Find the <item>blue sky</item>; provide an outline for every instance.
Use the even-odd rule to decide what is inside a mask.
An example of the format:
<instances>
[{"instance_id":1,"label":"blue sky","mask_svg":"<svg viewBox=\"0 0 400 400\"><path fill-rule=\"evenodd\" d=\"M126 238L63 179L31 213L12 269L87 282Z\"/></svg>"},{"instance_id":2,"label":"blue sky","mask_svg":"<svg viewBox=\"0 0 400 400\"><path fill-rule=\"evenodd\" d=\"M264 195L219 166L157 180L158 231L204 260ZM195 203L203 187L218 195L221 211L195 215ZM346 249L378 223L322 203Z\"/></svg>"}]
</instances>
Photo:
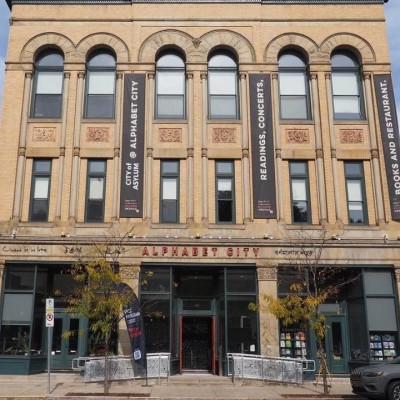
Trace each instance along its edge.
<instances>
[{"instance_id":1,"label":"blue sky","mask_svg":"<svg viewBox=\"0 0 400 400\"><path fill-rule=\"evenodd\" d=\"M393 77L398 114L400 117L400 36L400 0L389 0L389 2L385 4L385 10L387 22L389 41L390 46ZM0 111L3 91L4 73L5 64L4 63L6 56L10 13L6 4L5 0L0 0Z\"/></svg>"}]
</instances>

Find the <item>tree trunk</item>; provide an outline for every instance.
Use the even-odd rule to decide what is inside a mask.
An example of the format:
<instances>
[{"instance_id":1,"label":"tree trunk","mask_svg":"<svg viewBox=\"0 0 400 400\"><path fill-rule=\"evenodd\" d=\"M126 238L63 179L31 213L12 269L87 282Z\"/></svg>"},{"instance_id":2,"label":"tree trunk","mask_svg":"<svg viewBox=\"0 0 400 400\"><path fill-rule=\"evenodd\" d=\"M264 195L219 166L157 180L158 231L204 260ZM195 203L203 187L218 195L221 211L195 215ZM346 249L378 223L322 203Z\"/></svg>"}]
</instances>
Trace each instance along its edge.
<instances>
[{"instance_id":1,"label":"tree trunk","mask_svg":"<svg viewBox=\"0 0 400 400\"><path fill-rule=\"evenodd\" d=\"M327 365L326 356L322 343L319 344L320 362L320 372L322 376L323 384L324 395L328 395L330 390L330 387L328 379L328 375L329 373Z\"/></svg>"},{"instance_id":2,"label":"tree trunk","mask_svg":"<svg viewBox=\"0 0 400 400\"><path fill-rule=\"evenodd\" d=\"M104 394L108 394L109 392L109 359L108 355L109 345L109 336L108 331L105 335L105 353L104 376Z\"/></svg>"}]
</instances>

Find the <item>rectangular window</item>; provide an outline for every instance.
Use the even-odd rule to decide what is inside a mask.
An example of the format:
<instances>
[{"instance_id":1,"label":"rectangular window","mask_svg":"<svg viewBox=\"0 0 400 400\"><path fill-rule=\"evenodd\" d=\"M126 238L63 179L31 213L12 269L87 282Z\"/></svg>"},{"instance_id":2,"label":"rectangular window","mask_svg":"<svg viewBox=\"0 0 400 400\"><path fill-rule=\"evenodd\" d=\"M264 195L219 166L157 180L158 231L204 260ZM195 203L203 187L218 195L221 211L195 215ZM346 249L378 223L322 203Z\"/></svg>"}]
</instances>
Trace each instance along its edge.
<instances>
[{"instance_id":1,"label":"rectangular window","mask_svg":"<svg viewBox=\"0 0 400 400\"><path fill-rule=\"evenodd\" d=\"M346 184L347 200L349 224L367 224L367 215L366 200L365 189L364 174L362 162L344 162Z\"/></svg>"},{"instance_id":2,"label":"rectangular window","mask_svg":"<svg viewBox=\"0 0 400 400\"><path fill-rule=\"evenodd\" d=\"M360 96L360 90L357 72L350 72L333 73L332 76L333 104L334 108L335 119L356 119L358 120L362 118L362 114Z\"/></svg>"},{"instance_id":3,"label":"rectangular window","mask_svg":"<svg viewBox=\"0 0 400 400\"><path fill-rule=\"evenodd\" d=\"M306 161L293 161L289 163L290 177L291 193L292 215L292 223L304 223L306 224L311 223L311 215L310 210L311 210L309 198L309 187L308 166Z\"/></svg>"},{"instance_id":4,"label":"rectangular window","mask_svg":"<svg viewBox=\"0 0 400 400\"><path fill-rule=\"evenodd\" d=\"M39 71L36 76L36 88L34 96L34 101L32 115L35 118L60 118L61 114L62 93L63 81L63 73L58 71Z\"/></svg>"},{"instance_id":5,"label":"rectangular window","mask_svg":"<svg viewBox=\"0 0 400 400\"><path fill-rule=\"evenodd\" d=\"M29 221L34 222L48 222L49 200L51 173L51 160L34 160L33 163L30 206Z\"/></svg>"},{"instance_id":6,"label":"rectangular window","mask_svg":"<svg viewBox=\"0 0 400 400\"><path fill-rule=\"evenodd\" d=\"M89 160L88 163L87 184L86 191L86 203L85 222L103 222L104 218L105 198L106 170L106 160Z\"/></svg>"},{"instance_id":7,"label":"rectangular window","mask_svg":"<svg viewBox=\"0 0 400 400\"><path fill-rule=\"evenodd\" d=\"M184 118L184 111L185 75L180 71L159 71L157 74L157 118L175 118L180 119Z\"/></svg>"},{"instance_id":8,"label":"rectangular window","mask_svg":"<svg viewBox=\"0 0 400 400\"><path fill-rule=\"evenodd\" d=\"M228 71L213 71L209 73L209 113L211 119L234 119L238 118L237 101L237 94L236 73Z\"/></svg>"},{"instance_id":9,"label":"rectangular window","mask_svg":"<svg viewBox=\"0 0 400 400\"><path fill-rule=\"evenodd\" d=\"M91 71L88 73L87 94L86 113L85 118L114 118L114 102L115 80L115 71Z\"/></svg>"},{"instance_id":10,"label":"rectangular window","mask_svg":"<svg viewBox=\"0 0 400 400\"><path fill-rule=\"evenodd\" d=\"M306 84L306 77L305 73L301 71L297 72L289 71L291 72L280 72L279 77L280 103L281 119L305 119L309 118L308 96Z\"/></svg>"},{"instance_id":11,"label":"rectangular window","mask_svg":"<svg viewBox=\"0 0 400 400\"><path fill-rule=\"evenodd\" d=\"M160 180L161 178L160 186L161 190L160 197L160 222L165 223L175 223L179 222L179 195L178 197L179 189L179 161L173 161L169 160L167 161L161 161L161 173Z\"/></svg>"},{"instance_id":12,"label":"rectangular window","mask_svg":"<svg viewBox=\"0 0 400 400\"><path fill-rule=\"evenodd\" d=\"M216 213L217 223L235 223L234 178L234 166L233 161L216 161L216 192L217 198Z\"/></svg>"}]
</instances>

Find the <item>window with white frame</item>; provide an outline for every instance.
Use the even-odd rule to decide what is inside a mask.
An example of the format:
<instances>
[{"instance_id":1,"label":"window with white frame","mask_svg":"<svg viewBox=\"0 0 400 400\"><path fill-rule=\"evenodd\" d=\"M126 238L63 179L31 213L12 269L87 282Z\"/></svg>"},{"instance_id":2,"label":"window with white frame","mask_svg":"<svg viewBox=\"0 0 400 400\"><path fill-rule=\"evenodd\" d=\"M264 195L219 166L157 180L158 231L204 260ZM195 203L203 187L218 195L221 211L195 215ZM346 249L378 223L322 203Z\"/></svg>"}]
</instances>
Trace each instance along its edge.
<instances>
[{"instance_id":1,"label":"window with white frame","mask_svg":"<svg viewBox=\"0 0 400 400\"><path fill-rule=\"evenodd\" d=\"M91 222L96 223L104 221L105 197L106 173L106 160L88 160L87 175L86 197L85 218L85 222Z\"/></svg>"},{"instance_id":2,"label":"window with white frame","mask_svg":"<svg viewBox=\"0 0 400 400\"><path fill-rule=\"evenodd\" d=\"M216 195L216 217L217 223L235 223L235 201L234 178L234 161L224 160L222 161L215 161Z\"/></svg>"},{"instance_id":3,"label":"window with white frame","mask_svg":"<svg viewBox=\"0 0 400 400\"><path fill-rule=\"evenodd\" d=\"M49 202L50 193L51 171L52 164L51 160L45 159L38 159L33 161L30 206L29 217L29 221L34 222L48 222Z\"/></svg>"},{"instance_id":4,"label":"window with white frame","mask_svg":"<svg viewBox=\"0 0 400 400\"><path fill-rule=\"evenodd\" d=\"M279 81L280 103L280 117L283 119L301 119L305 120L310 119L310 102L307 69L306 71L307 65L301 54L294 52L285 52L279 56Z\"/></svg>"},{"instance_id":5,"label":"window with white frame","mask_svg":"<svg viewBox=\"0 0 400 400\"><path fill-rule=\"evenodd\" d=\"M210 57L208 65L209 115L209 119L238 119L239 117L238 97L237 64L235 58L230 53L224 52L216 52Z\"/></svg>"},{"instance_id":6,"label":"window with white frame","mask_svg":"<svg viewBox=\"0 0 400 400\"><path fill-rule=\"evenodd\" d=\"M91 118L102 119L109 118L114 118L115 98L115 79L116 75L115 68L115 57L109 52L101 50L92 54L89 58L87 64L86 92L84 118Z\"/></svg>"},{"instance_id":7,"label":"window with white frame","mask_svg":"<svg viewBox=\"0 0 400 400\"><path fill-rule=\"evenodd\" d=\"M160 177L161 181L160 184L161 188L160 211L160 222L165 223L175 223L179 222L179 161L175 160L166 160L161 162L161 172Z\"/></svg>"},{"instance_id":8,"label":"window with white frame","mask_svg":"<svg viewBox=\"0 0 400 400\"><path fill-rule=\"evenodd\" d=\"M362 162L356 162L350 161L344 163L346 185L348 216L349 224L367 224L368 219L367 214L366 200L364 176L363 166Z\"/></svg>"},{"instance_id":9,"label":"window with white frame","mask_svg":"<svg viewBox=\"0 0 400 400\"><path fill-rule=\"evenodd\" d=\"M364 118L364 111L362 101L362 93L360 75L360 67L354 55L347 51L338 51L333 54L331 59L332 67L332 90L333 98L334 118L337 120L359 120Z\"/></svg>"},{"instance_id":10,"label":"window with white frame","mask_svg":"<svg viewBox=\"0 0 400 400\"><path fill-rule=\"evenodd\" d=\"M162 54L158 59L156 66L156 118L163 119L185 119L185 88L186 84L185 77L185 64L183 59L179 54L170 52Z\"/></svg>"},{"instance_id":11,"label":"window with white frame","mask_svg":"<svg viewBox=\"0 0 400 400\"><path fill-rule=\"evenodd\" d=\"M309 185L308 166L306 161L291 161L289 164L291 191L292 215L292 223L307 224L311 223L311 213L309 189Z\"/></svg>"},{"instance_id":12,"label":"window with white frame","mask_svg":"<svg viewBox=\"0 0 400 400\"><path fill-rule=\"evenodd\" d=\"M63 66L64 60L62 54L54 50L50 50L42 53L36 58L32 101L31 114L32 118L60 118L62 111L63 72Z\"/></svg>"}]
</instances>

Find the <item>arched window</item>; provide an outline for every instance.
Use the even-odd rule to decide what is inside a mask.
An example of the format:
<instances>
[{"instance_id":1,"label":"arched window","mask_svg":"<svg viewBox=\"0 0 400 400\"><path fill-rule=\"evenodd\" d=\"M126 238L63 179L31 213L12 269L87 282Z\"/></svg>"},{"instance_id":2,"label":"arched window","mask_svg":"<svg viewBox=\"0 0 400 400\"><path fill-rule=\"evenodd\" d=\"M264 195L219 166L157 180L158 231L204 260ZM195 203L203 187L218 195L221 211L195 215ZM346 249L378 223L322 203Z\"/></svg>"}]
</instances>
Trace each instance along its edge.
<instances>
[{"instance_id":1,"label":"arched window","mask_svg":"<svg viewBox=\"0 0 400 400\"><path fill-rule=\"evenodd\" d=\"M34 118L61 118L63 81L63 56L59 51L49 50L40 54L37 58L35 64L35 70L34 87L32 99L32 109L31 116Z\"/></svg>"},{"instance_id":2,"label":"arched window","mask_svg":"<svg viewBox=\"0 0 400 400\"><path fill-rule=\"evenodd\" d=\"M280 103L280 117L283 119L310 119L310 104L308 78L306 69L307 65L305 61L301 55L295 52L286 52L279 56L279 81Z\"/></svg>"},{"instance_id":3,"label":"arched window","mask_svg":"<svg viewBox=\"0 0 400 400\"><path fill-rule=\"evenodd\" d=\"M364 112L362 104L361 87L359 65L356 59L352 53L345 51L334 52L331 59L332 67L332 91L333 97L334 119L340 119L359 120L364 118Z\"/></svg>"},{"instance_id":4,"label":"arched window","mask_svg":"<svg viewBox=\"0 0 400 400\"><path fill-rule=\"evenodd\" d=\"M86 96L85 103L85 118L114 118L115 96L115 57L109 52L102 50L94 53L89 57L87 64Z\"/></svg>"},{"instance_id":5,"label":"arched window","mask_svg":"<svg viewBox=\"0 0 400 400\"><path fill-rule=\"evenodd\" d=\"M185 67L184 60L176 53L165 53L158 58L156 66L156 118L168 118L181 119L185 118Z\"/></svg>"},{"instance_id":6,"label":"arched window","mask_svg":"<svg viewBox=\"0 0 400 400\"><path fill-rule=\"evenodd\" d=\"M236 119L239 117L238 98L237 65L236 61L231 54L224 52L217 52L213 54L209 60L208 68L209 112L209 119Z\"/></svg>"}]
</instances>

